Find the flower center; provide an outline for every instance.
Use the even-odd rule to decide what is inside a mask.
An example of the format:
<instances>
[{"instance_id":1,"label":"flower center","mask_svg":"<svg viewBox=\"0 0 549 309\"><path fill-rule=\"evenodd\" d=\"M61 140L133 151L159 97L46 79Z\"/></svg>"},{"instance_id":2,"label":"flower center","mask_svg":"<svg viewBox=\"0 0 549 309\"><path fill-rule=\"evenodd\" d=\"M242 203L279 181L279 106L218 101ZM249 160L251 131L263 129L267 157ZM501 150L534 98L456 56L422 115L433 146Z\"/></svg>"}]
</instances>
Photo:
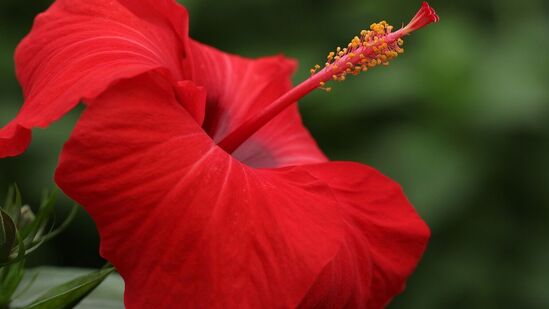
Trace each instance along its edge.
<instances>
[{"instance_id":1,"label":"flower center","mask_svg":"<svg viewBox=\"0 0 549 309\"><path fill-rule=\"evenodd\" d=\"M393 27L384 21L372 24L369 30L362 30L359 36L355 36L345 48L338 48L328 54L326 63L322 69L320 64L311 69L311 76L307 79L277 99L261 112L250 118L227 135L218 145L228 153L232 153L251 136L288 107L312 91L318 88L329 92L332 88L325 85L330 81L344 81L348 74L356 75L380 64L388 65L390 60L405 52L401 47L403 43L402 37L433 22L438 22L439 18L434 10L424 1L418 13L412 19L408 25L393 33Z\"/></svg>"}]
</instances>

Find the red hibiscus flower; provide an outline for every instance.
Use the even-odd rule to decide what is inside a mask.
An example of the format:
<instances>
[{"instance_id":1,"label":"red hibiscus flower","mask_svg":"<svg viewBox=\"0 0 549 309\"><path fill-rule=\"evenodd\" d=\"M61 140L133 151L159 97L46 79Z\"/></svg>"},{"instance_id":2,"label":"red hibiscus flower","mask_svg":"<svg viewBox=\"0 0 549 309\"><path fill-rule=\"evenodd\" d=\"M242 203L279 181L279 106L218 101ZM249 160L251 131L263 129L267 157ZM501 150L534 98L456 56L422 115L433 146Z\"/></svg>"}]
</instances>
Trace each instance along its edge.
<instances>
[{"instance_id":1,"label":"red hibiscus flower","mask_svg":"<svg viewBox=\"0 0 549 309\"><path fill-rule=\"evenodd\" d=\"M294 101L316 88L325 88L327 80L339 80L394 58L400 51L401 36L439 19L426 3L408 26L395 32L385 22L374 24L346 47L329 54L325 68L315 67L312 77L291 90L290 76L296 64L280 56L252 60L227 54L188 38L188 12L172 0L59 0L36 19L33 29L16 51L17 74L27 100L17 117L0 131L0 157L23 153L30 141L30 129L48 126L82 101L88 105L62 152L55 180L66 193L84 206L95 220L101 237L101 254L115 265L126 282L125 303L128 308L380 308L401 290L425 249L430 232L406 199L399 185L367 166L349 162L328 162L302 124Z\"/></svg>"}]
</instances>

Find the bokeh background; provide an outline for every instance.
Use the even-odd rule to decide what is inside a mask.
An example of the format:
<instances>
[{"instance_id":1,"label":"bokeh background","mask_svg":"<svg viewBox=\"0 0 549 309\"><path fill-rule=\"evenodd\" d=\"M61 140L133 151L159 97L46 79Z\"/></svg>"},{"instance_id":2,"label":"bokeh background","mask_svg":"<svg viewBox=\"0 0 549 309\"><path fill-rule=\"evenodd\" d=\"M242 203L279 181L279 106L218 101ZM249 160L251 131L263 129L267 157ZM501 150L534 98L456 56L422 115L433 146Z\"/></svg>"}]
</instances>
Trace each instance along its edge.
<instances>
[{"instance_id":1,"label":"bokeh background","mask_svg":"<svg viewBox=\"0 0 549 309\"><path fill-rule=\"evenodd\" d=\"M549 2L542 0L486 0L438 1L431 1L442 21L406 38L406 53L387 68L380 68L335 85L331 95L318 90L299 102L305 122L331 159L360 161L373 166L400 182L416 208L432 229L433 236L425 256L404 293L394 300L389 308L549 308L549 35ZM373 0L306 1L286 0L185 0L191 16L191 34L194 38L230 52L252 57L283 53L301 63L294 81L305 79L310 67L324 60L327 52L344 43L372 22L385 19L396 26L411 19L421 1ZM21 157L0 160L0 199L9 183L17 182L27 203L37 206L42 189L54 187L53 175L59 152L80 112L81 107L47 130L35 130L33 144ZM34 16L48 7L50 0L1 0L0 5L0 125L7 123L16 113L22 102L21 93L14 74L13 53L17 44L30 29ZM97 254L98 241L93 222L83 210L66 232L31 256L30 265L98 267L104 263ZM73 202L61 195L58 209L61 217Z\"/></svg>"}]
</instances>

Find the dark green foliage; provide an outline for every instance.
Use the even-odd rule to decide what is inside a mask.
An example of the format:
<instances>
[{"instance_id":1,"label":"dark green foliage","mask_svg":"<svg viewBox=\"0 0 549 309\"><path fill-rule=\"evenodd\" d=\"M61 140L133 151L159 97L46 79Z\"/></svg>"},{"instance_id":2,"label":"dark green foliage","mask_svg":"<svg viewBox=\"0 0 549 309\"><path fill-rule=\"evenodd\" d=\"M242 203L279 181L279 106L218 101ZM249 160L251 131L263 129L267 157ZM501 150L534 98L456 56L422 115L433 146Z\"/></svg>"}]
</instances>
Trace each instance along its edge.
<instances>
[{"instance_id":1,"label":"dark green foliage","mask_svg":"<svg viewBox=\"0 0 549 309\"><path fill-rule=\"evenodd\" d=\"M12 300L16 291L19 287L25 272L25 263L27 255L38 248L41 244L59 234L71 222L75 215L77 210L77 206L74 206L67 217L59 226L54 228L52 221L56 193L49 194L45 193L40 207L35 215L29 206L22 204L21 194L16 186L12 186L8 189L6 200L0 208L0 308L4 308L8 306Z\"/></svg>"},{"instance_id":2,"label":"dark green foliage","mask_svg":"<svg viewBox=\"0 0 549 309\"><path fill-rule=\"evenodd\" d=\"M73 206L70 212L64 221L58 226L54 228L52 220L56 197L56 193L44 193L41 205L35 215L28 205L22 205L21 199L21 195L17 187L13 186L8 191L6 202L0 210L0 214L2 218L2 223L0 226L0 267L16 263L23 259L31 252L38 248L41 244L57 235L66 228L74 218L78 209L77 206Z\"/></svg>"},{"instance_id":3,"label":"dark green foliage","mask_svg":"<svg viewBox=\"0 0 549 309\"><path fill-rule=\"evenodd\" d=\"M0 309L7 308L19 294L25 293L27 289L31 287L37 275L28 279L25 286L20 286L25 274L25 263L27 256L45 242L56 236L67 227L74 218L78 207L74 206L64 221L56 227L53 223L54 209L56 198L55 192L50 194L44 193L41 205L35 215L29 206L22 204L21 194L16 186L11 186L8 191L6 200L0 209ZM90 293L115 270L111 267L105 267L100 270L80 276L68 282L50 288L24 308L33 309L61 309L72 308Z\"/></svg>"}]
</instances>

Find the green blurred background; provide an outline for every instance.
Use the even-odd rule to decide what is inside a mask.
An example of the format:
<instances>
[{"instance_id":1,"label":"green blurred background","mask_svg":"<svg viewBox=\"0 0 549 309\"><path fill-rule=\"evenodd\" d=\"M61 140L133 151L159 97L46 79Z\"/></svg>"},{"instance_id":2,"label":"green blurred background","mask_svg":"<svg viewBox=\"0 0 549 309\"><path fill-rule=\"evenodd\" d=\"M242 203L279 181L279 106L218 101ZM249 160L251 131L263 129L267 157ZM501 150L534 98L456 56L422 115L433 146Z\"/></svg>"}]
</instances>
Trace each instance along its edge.
<instances>
[{"instance_id":1,"label":"green blurred background","mask_svg":"<svg viewBox=\"0 0 549 309\"><path fill-rule=\"evenodd\" d=\"M404 293L395 299L390 308L549 308L549 34L549 2L540 0L467 0L463 1L431 1L442 21L406 38L406 53L392 62L389 68L379 68L335 86L331 95L318 90L300 102L304 121L331 159L360 161L373 166L400 182L419 212L432 228L433 236L426 254ZM396 26L408 21L419 7L420 1L370 0L312 1L280 0L183 0L191 14L191 35L196 39L230 52L252 57L282 53L299 60L300 66L295 78L296 82L305 78L310 67L324 60L327 52L344 43L372 22L385 19ZM52 178L59 152L82 108L45 130L35 130L33 144L21 157L0 160L0 198L9 184L15 182L20 186L26 202L36 206L42 189L54 187ZM20 90L14 75L13 53L17 44L29 30L34 16L48 7L50 0L1 0L0 5L0 125L6 124L15 114L22 102ZM104 263L97 254L98 241L93 222L82 210L77 220L64 234L32 255L31 265L50 265L98 267ZM61 197L59 211L66 211L73 202Z\"/></svg>"}]
</instances>

